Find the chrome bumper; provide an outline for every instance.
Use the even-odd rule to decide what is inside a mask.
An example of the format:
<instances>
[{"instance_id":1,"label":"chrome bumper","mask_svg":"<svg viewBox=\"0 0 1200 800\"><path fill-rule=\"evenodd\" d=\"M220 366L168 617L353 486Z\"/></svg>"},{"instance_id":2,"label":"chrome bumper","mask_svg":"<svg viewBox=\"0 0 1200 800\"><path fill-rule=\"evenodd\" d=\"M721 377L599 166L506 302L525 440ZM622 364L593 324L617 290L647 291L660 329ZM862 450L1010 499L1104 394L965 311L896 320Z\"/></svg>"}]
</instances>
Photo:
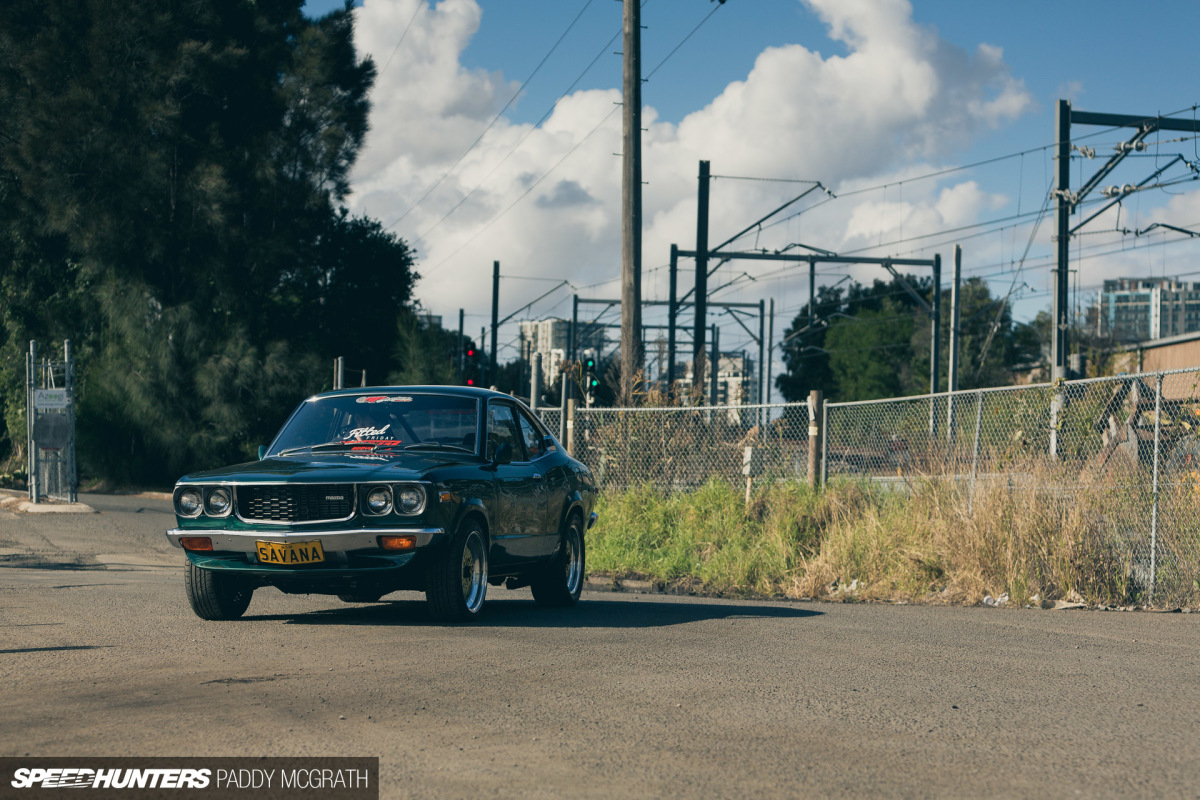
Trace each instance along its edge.
<instances>
[{"instance_id":1,"label":"chrome bumper","mask_svg":"<svg viewBox=\"0 0 1200 800\"><path fill-rule=\"evenodd\" d=\"M378 548L377 537L381 535L415 536L417 548L428 546L446 533L444 528L370 528L344 531L327 531L311 530L290 532L227 530L190 530L172 529L165 532L168 539L174 546L183 548L179 540L183 537L207 537L211 539L214 551L256 553L256 541L283 542L320 540L324 551L336 553Z\"/></svg>"}]
</instances>

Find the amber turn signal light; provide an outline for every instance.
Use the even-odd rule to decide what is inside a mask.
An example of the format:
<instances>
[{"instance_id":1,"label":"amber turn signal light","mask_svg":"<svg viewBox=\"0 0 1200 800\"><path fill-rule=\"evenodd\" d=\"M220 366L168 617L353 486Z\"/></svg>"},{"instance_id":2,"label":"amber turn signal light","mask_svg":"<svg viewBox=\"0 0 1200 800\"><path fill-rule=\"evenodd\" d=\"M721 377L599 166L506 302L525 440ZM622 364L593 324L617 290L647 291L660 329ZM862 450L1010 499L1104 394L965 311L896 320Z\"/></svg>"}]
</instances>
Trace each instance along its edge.
<instances>
[{"instance_id":1,"label":"amber turn signal light","mask_svg":"<svg viewBox=\"0 0 1200 800\"><path fill-rule=\"evenodd\" d=\"M213 551L212 539L208 537L180 537L180 543L183 549L190 551Z\"/></svg>"},{"instance_id":2,"label":"amber turn signal light","mask_svg":"<svg viewBox=\"0 0 1200 800\"><path fill-rule=\"evenodd\" d=\"M386 550L397 551L410 550L416 548L416 538L413 536L382 536L378 537L379 545L382 549Z\"/></svg>"}]
</instances>

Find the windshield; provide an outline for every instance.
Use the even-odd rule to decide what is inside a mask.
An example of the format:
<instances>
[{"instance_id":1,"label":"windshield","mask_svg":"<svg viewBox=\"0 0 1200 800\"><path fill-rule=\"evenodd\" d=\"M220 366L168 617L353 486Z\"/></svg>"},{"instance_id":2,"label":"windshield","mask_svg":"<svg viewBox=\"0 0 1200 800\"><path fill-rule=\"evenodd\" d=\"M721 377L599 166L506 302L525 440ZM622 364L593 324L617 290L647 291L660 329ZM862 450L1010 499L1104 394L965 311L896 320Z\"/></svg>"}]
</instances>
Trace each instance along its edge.
<instances>
[{"instance_id":1,"label":"windshield","mask_svg":"<svg viewBox=\"0 0 1200 800\"><path fill-rule=\"evenodd\" d=\"M267 455L287 454L292 451L323 450L366 450L437 449L475 453L479 404L475 398L434 394L402 393L396 392L315 398L305 402L285 425Z\"/></svg>"}]
</instances>

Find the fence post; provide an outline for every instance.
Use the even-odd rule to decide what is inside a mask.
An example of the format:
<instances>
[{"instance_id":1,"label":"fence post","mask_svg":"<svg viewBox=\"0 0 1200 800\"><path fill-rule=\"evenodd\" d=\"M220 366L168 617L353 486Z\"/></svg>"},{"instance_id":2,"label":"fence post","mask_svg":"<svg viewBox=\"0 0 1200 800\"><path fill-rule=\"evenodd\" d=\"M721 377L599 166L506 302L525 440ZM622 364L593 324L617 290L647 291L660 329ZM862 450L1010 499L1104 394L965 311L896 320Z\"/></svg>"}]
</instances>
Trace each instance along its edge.
<instances>
[{"instance_id":1,"label":"fence post","mask_svg":"<svg viewBox=\"0 0 1200 800\"><path fill-rule=\"evenodd\" d=\"M968 507L968 516L973 515L973 497L975 492L980 445L983 391L977 391L976 420L973 449L973 459Z\"/></svg>"},{"instance_id":2,"label":"fence post","mask_svg":"<svg viewBox=\"0 0 1200 800\"><path fill-rule=\"evenodd\" d=\"M561 442L565 443L567 439L567 415L568 397L570 394L570 385L566 372L560 374L560 389L561 387L559 431L558 437Z\"/></svg>"},{"instance_id":3,"label":"fence post","mask_svg":"<svg viewBox=\"0 0 1200 800\"><path fill-rule=\"evenodd\" d=\"M1161 373L1156 377L1156 395L1154 437L1153 460L1153 495L1151 527L1150 603L1154 602L1156 587L1157 549L1157 528L1159 504L1159 491L1160 434L1162 407L1162 393L1163 377Z\"/></svg>"},{"instance_id":4,"label":"fence post","mask_svg":"<svg viewBox=\"0 0 1200 800\"><path fill-rule=\"evenodd\" d=\"M566 444L568 455L575 456L575 428L574 424L575 420L576 402L575 398L568 398L566 406L566 423Z\"/></svg>"},{"instance_id":5,"label":"fence post","mask_svg":"<svg viewBox=\"0 0 1200 800\"><path fill-rule=\"evenodd\" d=\"M541 391L541 369L542 353L536 352L532 355L531 364L530 391L530 401L529 406L532 412L536 413L538 409L538 402Z\"/></svg>"},{"instance_id":6,"label":"fence post","mask_svg":"<svg viewBox=\"0 0 1200 800\"><path fill-rule=\"evenodd\" d=\"M821 435L821 466L820 477L821 485L824 486L827 479L828 455L828 436ZM829 415L827 404L822 403L821 415L822 425L822 430L827 432Z\"/></svg>"},{"instance_id":7,"label":"fence post","mask_svg":"<svg viewBox=\"0 0 1200 800\"><path fill-rule=\"evenodd\" d=\"M1055 381L1055 393L1052 399L1050 409L1050 431L1049 454L1052 458L1058 458L1058 433L1061 415L1064 410L1065 402L1065 393L1062 378Z\"/></svg>"},{"instance_id":8,"label":"fence post","mask_svg":"<svg viewBox=\"0 0 1200 800\"><path fill-rule=\"evenodd\" d=\"M808 483L810 488L815 490L821 482L820 468L823 460L819 458L819 451L822 445L822 431L821 426L818 422L818 415L823 411L823 393L819 390L811 390L808 402L809 418L808 475Z\"/></svg>"}]
</instances>

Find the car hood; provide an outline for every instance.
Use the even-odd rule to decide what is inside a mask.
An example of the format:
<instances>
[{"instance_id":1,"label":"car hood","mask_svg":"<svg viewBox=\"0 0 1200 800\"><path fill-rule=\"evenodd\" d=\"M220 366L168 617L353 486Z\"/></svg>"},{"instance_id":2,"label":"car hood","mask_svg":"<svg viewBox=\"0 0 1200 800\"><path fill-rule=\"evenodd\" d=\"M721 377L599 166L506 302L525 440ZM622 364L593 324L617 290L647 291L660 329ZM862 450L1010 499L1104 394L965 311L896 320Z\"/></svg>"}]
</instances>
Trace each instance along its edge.
<instances>
[{"instance_id":1,"label":"car hood","mask_svg":"<svg viewBox=\"0 0 1200 800\"><path fill-rule=\"evenodd\" d=\"M442 467L477 463L476 457L465 455L459 456L442 452L422 452L386 455L363 453L306 454L302 457L275 457L187 475L180 479L180 483L217 481L239 483L295 482L300 483L340 483L413 480L419 480L432 470Z\"/></svg>"}]
</instances>

